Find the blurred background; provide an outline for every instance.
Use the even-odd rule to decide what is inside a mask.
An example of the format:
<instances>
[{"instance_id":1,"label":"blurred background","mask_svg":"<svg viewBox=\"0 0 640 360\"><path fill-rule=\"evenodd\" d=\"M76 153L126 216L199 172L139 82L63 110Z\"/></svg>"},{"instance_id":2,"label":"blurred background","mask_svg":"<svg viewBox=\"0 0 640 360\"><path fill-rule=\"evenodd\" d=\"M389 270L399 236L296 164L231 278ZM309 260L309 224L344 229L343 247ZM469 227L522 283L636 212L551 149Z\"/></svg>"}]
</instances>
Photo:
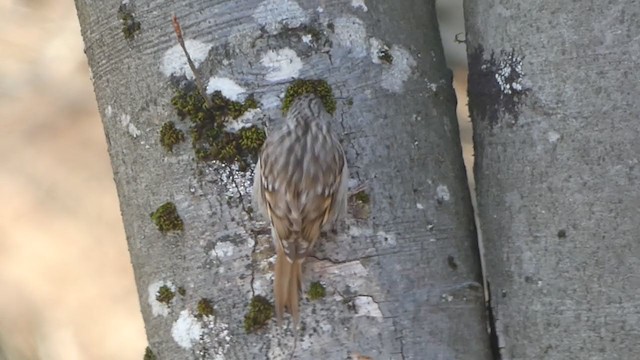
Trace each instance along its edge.
<instances>
[{"instance_id":1,"label":"blurred background","mask_svg":"<svg viewBox=\"0 0 640 360\"><path fill-rule=\"evenodd\" d=\"M75 9L72 1L54 0L0 0L0 155L0 291L0 360L141 359L147 344L102 126L97 110ZM438 6L442 37L449 65L454 71L456 89L459 95L459 117L467 167L471 169L471 130L466 111L466 77L464 44L455 43L455 34L464 32L462 17L462 0L440 0Z\"/></svg>"}]
</instances>

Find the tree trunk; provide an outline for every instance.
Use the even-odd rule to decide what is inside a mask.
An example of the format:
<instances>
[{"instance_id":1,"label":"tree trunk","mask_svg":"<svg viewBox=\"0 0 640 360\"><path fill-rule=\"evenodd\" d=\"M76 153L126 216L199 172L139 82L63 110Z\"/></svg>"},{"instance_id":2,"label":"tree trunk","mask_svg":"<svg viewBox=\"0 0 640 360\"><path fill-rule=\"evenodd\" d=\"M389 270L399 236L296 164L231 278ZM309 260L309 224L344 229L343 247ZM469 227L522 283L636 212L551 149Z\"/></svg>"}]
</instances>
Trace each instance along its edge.
<instances>
[{"instance_id":1,"label":"tree trunk","mask_svg":"<svg viewBox=\"0 0 640 360\"><path fill-rule=\"evenodd\" d=\"M294 92L318 91L332 101L323 81L291 82L295 79L319 79L327 82L336 100L336 128L342 135L354 183L366 183L366 191L351 199L350 215L336 235L329 234L317 245L314 257L305 263L305 291L301 305L302 328L294 357L302 359L342 359L360 354L379 359L487 359L489 355L485 324L483 295L473 220L459 142L451 75L444 64L433 1L385 2L346 1L341 3L287 0L161 3L76 0L77 7L99 107L104 124L151 351L160 359L203 358L254 359L280 359L292 353L294 340L288 319L281 329L273 319L261 327L260 315L269 316L270 306L260 306L261 295L271 302L273 251L266 221L254 218L250 200L253 162L262 133L254 124L277 122L282 116L282 106ZM189 52L214 100L213 106L203 108L170 22L174 12L180 20ZM327 294L318 300L322 287L308 285L319 280Z\"/></svg>"},{"instance_id":2,"label":"tree trunk","mask_svg":"<svg viewBox=\"0 0 640 360\"><path fill-rule=\"evenodd\" d=\"M640 283L640 211L640 203L639 126L640 106L637 99L640 88L637 74L639 46L638 3L530 1L520 0L506 6L500 1L467 1L465 5L469 67L469 101L475 136L477 194L494 322L503 359L634 359L640 350L638 338Z\"/></svg>"}]
</instances>

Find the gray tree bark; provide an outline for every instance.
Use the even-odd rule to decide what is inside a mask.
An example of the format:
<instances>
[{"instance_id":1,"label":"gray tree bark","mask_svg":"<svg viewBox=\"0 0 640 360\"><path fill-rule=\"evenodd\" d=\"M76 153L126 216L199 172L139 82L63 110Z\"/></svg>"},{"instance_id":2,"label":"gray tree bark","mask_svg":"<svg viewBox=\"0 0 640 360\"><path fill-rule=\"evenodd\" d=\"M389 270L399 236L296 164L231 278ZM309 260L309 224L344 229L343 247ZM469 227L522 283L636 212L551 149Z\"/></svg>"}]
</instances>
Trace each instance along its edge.
<instances>
[{"instance_id":1,"label":"gray tree bark","mask_svg":"<svg viewBox=\"0 0 640 360\"><path fill-rule=\"evenodd\" d=\"M446 69L432 1L354 1L326 2L281 0L251 1L193 1L174 2L75 0L98 103L106 133L150 348L159 359L280 359L290 356L294 342L289 322L280 329L273 319L262 329L246 334L243 324L251 299L258 294L272 300L271 264L274 256L266 222L253 218L250 207L252 171L214 161L199 162L187 141L166 152L159 143L160 128L169 120L188 134L188 122L180 121L171 103L176 84L190 74L170 23L173 12L180 19L191 55L212 89L219 89L228 99L253 94L260 108L243 114L236 127L280 119L282 95L293 79L325 79L337 98L336 127L342 133L354 183L366 183L368 196L352 201L350 215L336 236L321 241L305 268L305 284L319 280L326 289L326 297L311 302L304 293L301 312L303 326L295 355L299 359L342 359L359 354L378 359L488 359L490 352L485 328L484 301L473 219L459 142L450 72ZM183 230L162 234L148 215L168 201L174 204L183 222ZM204 298L213 304L213 314L198 306Z\"/></svg>"},{"instance_id":2,"label":"gray tree bark","mask_svg":"<svg viewBox=\"0 0 640 360\"><path fill-rule=\"evenodd\" d=\"M640 151L638 119L640 115L638 68L640 7L636 1L604 2L510 1L467 1L465 5L469 67L469 101L475 136L477 196L494 321L502 359L634 359L639 352L640 296L640 204L638 155Z\"/></svg>"}]
</instances>

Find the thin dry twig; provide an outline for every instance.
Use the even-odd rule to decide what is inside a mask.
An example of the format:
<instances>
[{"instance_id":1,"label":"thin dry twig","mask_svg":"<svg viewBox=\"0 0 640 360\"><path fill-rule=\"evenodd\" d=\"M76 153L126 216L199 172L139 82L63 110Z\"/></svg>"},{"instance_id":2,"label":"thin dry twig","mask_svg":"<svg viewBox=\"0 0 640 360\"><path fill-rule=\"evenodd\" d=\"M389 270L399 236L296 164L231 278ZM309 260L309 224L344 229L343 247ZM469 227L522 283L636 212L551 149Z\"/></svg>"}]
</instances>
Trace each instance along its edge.
<instances>
[{"instance_id":1,"label":"thin dry twig","mask_svg":"<svg viewBox=\"0 0 640 360\"><path fill-rule=\"evenodd\" d=\"M172 23L179 43L187 59L188 64L190 68L194 75L196 85L202 97L204 98L206 107L211 109L213 106L211 99L207 95L205 91L204 84L201 76L191 58L187 50L184 42L183 35L180 25L176 16L174 14L172 17Z\"/></svg>"}]
</instances>

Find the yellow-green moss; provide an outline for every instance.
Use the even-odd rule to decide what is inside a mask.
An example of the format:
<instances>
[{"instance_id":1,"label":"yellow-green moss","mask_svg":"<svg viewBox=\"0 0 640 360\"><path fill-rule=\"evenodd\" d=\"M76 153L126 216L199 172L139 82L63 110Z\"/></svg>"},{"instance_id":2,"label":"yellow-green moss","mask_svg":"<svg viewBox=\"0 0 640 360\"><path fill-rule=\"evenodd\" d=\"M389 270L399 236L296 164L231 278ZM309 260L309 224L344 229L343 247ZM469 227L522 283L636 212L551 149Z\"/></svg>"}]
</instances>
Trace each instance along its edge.
<instances>
[{"instance_id":1,"label":"yellow-green moss","mask_svg":"<svg viewBox=\"0 0 640 360\"><path fill-rule=\"evenodd\" d=\"M172 100L172 104L181 118L188 118L191 122L190 134L195 155L199 161L209 161L216 160L228 164L237 163L241 170L248 168L248 160L256 158L266 136L263 130L255 126L244 128L235 133L226 131L225 126L229 119L236 119L251 109L258 108L258 104L254 98L250 96L243 102L233 101L223 96L218 90L211 95L212 107L206 108L204 97L192 86L186 90L177 90Z\"/></svg>"},{"instance_id":2,"label":"yellow-green moss","mask_svg":"<svg viewBox=\"0 0 640 360\"><path fill-rule=\"evenodd\" d=\"M163 147L166 151L172 152L174 146L180 142L184 141L185 137L183 132L175 127L174 123L170 121L165 123L162 127L160 133L160 142Z\"/></svg>"},{"instance_id":3,"label":"yellow-green moss","mask_svg":"<svg viewBox=\"0 0 640 360\"><path fill-rule=\"evenodd\" d=\"M312 300L316 300L322 298L326 295L326 291L324 286L319 282L312 282L309 287L309 289L307 293L309 299Z\"/></svg>"},{"instance_id":4,"label":"yellow-green moss","mask_svg":"<svg viewBox=\"0 0 640 360\"><path fill-rule=\"evenodd\" d=\"M125 39L130 40L134 38L136 33L141 29L141 23L135 19L131 6L127 3L122 3L118 10L118 16L122 24L122 31Z\"/></svg>"},{"instance_id":5,"label":"yellow-green moss","mask_svg":"<svg viewBox=\"0 0 640 360\"><path fill-rule=\"evenodd\" d=\"M218 116L225 117L229 117L233 119L236 119L249 110L257 108L258 104L252 96L248 97L244 103L233 101L223 96L220 91L215 91L211 97L213 106L212 111Z\"/></svg>"},{"instance_id":6,"label":"yellow-green moss","mask_svg":"<svg viewBox=\"0 0 640 360\"><path fill-rule=\"evenodd\" d=\"M312 93L318 96L321 100L327 112L333 114L336 109L336 102L329 84L324 80L319 79L317 80L307 80L297 79L287 89L282 104L282 110L285 114L291 106L296 98L305 94Z\"/></svg>"},{"instance_id":7,"label":"yellow-green moss","mask_svg":"<svg viewBox=\"0 0 640 360\"><path fill-rule=\"evenodd\" d=\"M161 233L165 234L171 231L182 231L184 228L183 222L179 215L175 206L172 202L168 202L163 204L154 212L150 215L152 220L156 225Z\"/></svg>"},{"instance_id":8,"label":"yellow-green moss","mask_svg":"<svg viewBox=\"0 0 640 360\"><path fill-rule=\"evenodd\" d=\"M259 295L255 295L252 299L249 305L249 309L245 317L244 322L244 326L246 333L251 333L261 328L272 318L273 314L273 307L271 303L264 297Z\"/></svg>"},{"instance_id":9,"label":"yellow-green moss","mask_svg":"<svg viewBox=\"0 0 640 360\"><path fill-rule=\"evenodd\" d=\"M158 290L156 294L156 300L159 302L169 305L175 296L175 294L171 289L170 287L166 285L162 285Z\"/></svg>"},{"instance_id":10,"label":"yellow-green moss","mask_svg":"<svg viewBox=\"0 0 640 360\"><path fill-rule=\"evenodd\" d=\"M200 316L211 316L215 315L215 311L213 306L210 300L205 298L203 298L198 302L197 307L197 314Z\"/></svg>"},{"instance_id":11,"label":"yellow-green moss","mask_svg":"<svg viewBox=\"0 0 640 360\"><path fill-rule=\"evenodd\" d=\"M144 355L143 360L155 360L157 359L155 355L148 345L145 350L145 351Z\"/></svg>"},{"instance_id":12,"label":"yellow-green moss","mask_svg":"<svg viewBox=\"0 0 640 360\"><path fill-rule=\"evenodd\" d=\"M250 127L239 130L238 134L240 137L240 144L242 147L244 149L251 152L256 152L260 150L266 138L266 133L262 129L255 127Z\"/></svg>"},{"instance_id":13,"label":"yellow-green moss","mask_svg":"<svg viewBox=\"0 0 640 360\"><path fill-rule=\"evenodd\" d=\"M359 202L366 204L369 203L370 199L369 195L364 191L361 191L353 195L354 199Z\"/></svg>"},{"instance_id":14,"label":"yellow-green moss","mask_svg":"<svg viewBox=\"0 0 640 360\"><path fill-rule=\"evenodd\" d=\"M392 63L394 58L393 57L388 49L380 49L378 53L378 59L389 64L391 64Z\"/></svg>"}]
</instances>

